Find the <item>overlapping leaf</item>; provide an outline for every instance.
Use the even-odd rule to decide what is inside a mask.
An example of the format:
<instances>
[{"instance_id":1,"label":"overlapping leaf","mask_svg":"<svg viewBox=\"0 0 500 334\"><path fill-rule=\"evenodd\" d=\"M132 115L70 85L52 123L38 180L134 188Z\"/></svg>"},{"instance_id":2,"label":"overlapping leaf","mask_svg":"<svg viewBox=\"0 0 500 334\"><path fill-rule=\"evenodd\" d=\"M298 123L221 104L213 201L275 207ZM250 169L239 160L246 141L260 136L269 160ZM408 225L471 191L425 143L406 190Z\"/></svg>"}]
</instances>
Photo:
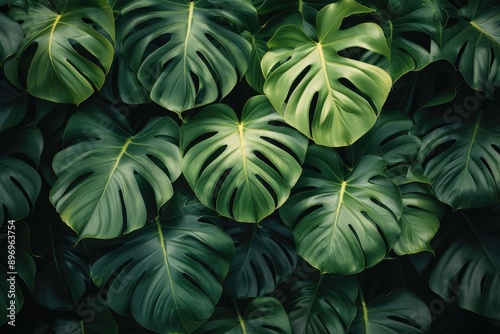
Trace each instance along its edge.
<instances>
[{"instance_id":1,"label":"overlapping leaf","mask_svg":"<svg viewBox=\"0 0 500 334\"><path fill-rule=\"evenodd\" d=\"M401 333L414 334L418 334L427 333L431 326L431 312L423 300L417 295L411 291L406 289L398 289L385 296L381 296L372 301L368 302L362 300L355 319L352 324L347 333L350 334L366 333L381 334L397 334Z\"/></svg>"},{"instance_id":2,"label":"overlapping leaf","mask_svg":"<svg viewBox=\"0 0 500 334\"><path fill-rule=\"evenodd\" d=\"M421 143L418 137L408 134L413 125L412 120L401 112L395 111L383 110L375 124L367 133L352 145L346 148L347 155L351 164L354 165L365 155L373 155L382 157L389 165L410 164L417 158Z\"/></svg>"},{"instance_id":3,"label":"overlapping leaf","mask_svg":"<svg viewBox=\"0 0 500 334\"><path fill-rule=\"evenodd\" d=\"M458 306L493 319L500 320L500 260L500 227L498 223L500 215L500 205L484 210L479 214L462 214L462 219L455 219L440 232L434 244L437 255L437 259L432 271L429 281L430 288L444 299L448 301L456 301Z\"/></svg>"},{"instance_id":4,"label":"overlapping leaf","mask_svg":"<svg viewBox=\"0 0 500 334\"><path fill-rule=\"evenodd\" d=\"M284 303L292 328L292 333L297 334L309 334L326 333L330 334L339 333L345 333L356 315L356 307L354 303L356 299L358 286L355 278L346 276L335 276L326 274L318 275L315 271L301 277L295 277L288 287L287 291L286 299Z\"/></svg>"},{"instance_id":5,"label":"overlapping leaf","mask_svg":"<svg viewBox=\"0 0 500 334\"><path fill-rule=\"evenodd\" d=\"M107 0L58 0L53 2L39 1L30 1L26 10L15 6L8 15L21 24L25 37L15 57L10 58L4 65L6 74L10 81L21 87L26 88L31 95L54 102L79 104L90 96L94 91L102 86L113 59L114 37L114 18Z\"/></svg>"},{"instance_id":6,"label":"overlapping leaf","mask_svg":"<svg viewBox=\"0 0 500 334\"><path fill-rule=\"evenodd\" d=\"M16 21L11 18L0 12L0 69L4 61L9 57L16 53L23 40L23 32L20 25Z\"/></svg>"},{"instance_id":7,"label":"overlapping leaf","mask_svg":"<svg viewBox=\"0 0 500 334\"><path fill-rule=\"evenodd\" d=\"M40 305L53 310L71 310L75 308L85 292L90 283L89 260L81 244L76 244L77 238L74 232L61 222L55 210L51 208L45 212L35 215L36 223L33 228L33 235L32 242L37 268L33 293L33 297Z\"/></svg>"},{"instance_id":8,"label":"overlapping leaf","mask_svg":"<svg viewBox=\"0 0 500 334\"><path fill-rule=\"evenodd\" d=\"M337 152L328 148L312 145L308 150L302 174L294 189L293 194L280 210L280 214L284 221L293 231L298 253L313 266L323 272L342 274L351 274L356 273L381 261L399 237L401 231L398 221L402 213L402 201L400 192L396 184L382 174L387 163L380 157L370 156L363 157L349 174L346 170Z\"/></svg>"},{"instance_id":9,"label":"overlapping leaf","mask_svg":"<svg viewBox=\"0 0 500 334\"><path fill-rule=\"evenodd\" d=\"M205 105L227 95L234 87L239 77L243 76L247 68L251 45L241 34L245 30L254 31L257 27L257 12L249 1L242 0L194 1L177 0L171 1L141 0L125 0L117 3L115 9L121 13L117 21L117 30L120 34L119 40L123 42L123 50L124 56L146 89L150 90L152 100L168 109L178 113L197 106Z\"/></svg>"},{"instance_id":10,"label":"overlapping leaf","mask_svg":"<svg viewBox=\"0 0 500 334\"><path fill-rule=\"evenodd\" d=\"M466 117L442 115L424 110L417 115L417 123L411 133L421 136L422 148L419 155L419 161L424 164L423 174L431 179L433 192L439 200L452 206L455 210L460 209L493 205L500 200L500 150L498 138L500 138L500 117L496 110L490 112L486 110L477 113L463 112Z\"/></svg>"},{"instance_id":11,"label":"overlapping leaf","mask_svg":"<svg viewBox=\"0 0 500 334\"><path fill-rule=\"evenodd\" d=\"M446 59L459 69L468 85L476 90L481 90L491 97L494 90L498 87L500 80L500 31L498 27L500 23L500 7L494 5L494 1L472 0L459 9L450 4L447 9L449 17L448 24L443 31L443 38L442 45L433 44L433 59Z\"/></svg>"},{"instance_id":12,"label":"overlapping leaf","mask_svg":"<svg viewBox=\"0 0 500 334\"><path fill-rule=\"evenodd\" d=\"M183 174L202 203L217 210L219 214L244 222L258 222L270 214L288 198L291 188L299 177L307 146L307 139L294 129L286 126L282 118L273 108L265 96L256 96L247 101L240 120L229 106L221 104L211 105L181 126L181 149L184 155L182 165Z\"/></svg>"},{"instance_id":13,"label":"overlapping leaf","mask_svg":"<svg viewBox=\"0 0 500 334\"><path fill-rule=\"evenodd\" d=\"M275 290L276 286L290 276L297 264L298 257L294 245L292 232L280 221L279 217L272 216L265 219L259 224L241 224L237 222L229 222L224 225L224 230L233 238L236 253L224 283L225 292L237 298L251 298L268 294Z\"/></svg>"},{"instance_id":14,"label":"overlapping leaf","mask_svg":"<svg viewBox=\"0 0 500 334\"><path fill-rule=\"evenodd\" d=\"M441 36L440 7L435 4L436 0L427 0L419 1L411 0L403 3L398 0L380 0L376 1L366 1L367 5L376 7L376 19L383 29L391 53L389 58L383 57L378 54L369 51L362 59L381 67L391 74L393 82L397 81L401 76L410 71L419 71L430 63L432 59L431 54L431 39L437 43L441 43Z\"/></svg>"},{"instance_id":15,"label":"overlapping leaf","mask_svg":"<svg viewBox=\"0 0 500 334\"><path fill-rule=\"evenodd\" d=\"M214 212L203 206L191 193L177 192L169 203L163 207L159 217L152 223L130 234L105 243L111 250L97 260L91 267L91 274L95 284L102 288L110 284L106 299L109 306L116 312L123 315L132 314L139 324L148 329L161 333L170 332L190 333L206 321L212 314L222 292L221 282L229 270L230 261L234 255L233 243L230 237L218 227L206 221Z\"/></svg>"},{"instance_id":16,"label":"overlapping leaf","mask_svg":"<svg viewBox=\"0 0 500 334\"><path fill-rule=\"evenodd\" d=\"M76 112L70 119L64 134L65 148L54 157L53 167L58 177L51 190L50 198L64 222L77 232L80 239L89 237L102 238L112 238L137 229L145 224L148 212L148 205L152 207L152 216L173 194L172 182L180 175L180 154L178 146L178 128L174 121L168 117L154 117L138 132L133 135L127 120L117 112L107 113L95 108ZM149 195L153 197L152 201L146 201L144 197Z\"/></svg>"},{"instance_id":17,"label":"overlapping leaf","mask_svg":"<svg viewBox=\"0 0 500 334\"><path fill-rule=\"evenodd\" d=\"M38 164L43 147L43 138L39 128L27 128L22 130L8 131L1 134L0 149L0 193L2 193L2 197L0 197L0 225L4 223L7 218L17 220L28 215L32 209L41 189L41 178L35 168Z\"/></svg>"},{"instance_id":18,"label":"overlapping leaf","mask_svg":"<svg viewBox=\"0 0 500 334\"><path fill-rule=\"evenodd\" d=\"M352 0L343 0L325 7L318 13L316 20L317 41L312 39L302 30L295 26L282 26L268 43L270 49L262 60L262 68L265 78L264 91L277 111L283 115L286 121L307 136L315 140L318 144L330 146L344 146L353 143L373 126L391 87L391 80L387 72L373 65L341 56L338 52L357 46L389 57L389 52L382 29L374 23L362 23L346 29L340 29L344 18L356 14L368 13L373 10L358 4Z\"/></svg>"},{"instance_id":19,"label":"overlapping leaf","mask_svg":"<svg viewBox=\"0 0 500 334\"><path fill-rule=\"evenodd\" d=\"M270 334L291 334L290 324L286 313L281 303L273 297L259 297L250 301L244 312L241 312L235 301L235 310L225 307L220 307L216 308L214 313L210 320L199 329L196 334L222 333L243 334L249 333Z\"/></svg>"}]
</instances>

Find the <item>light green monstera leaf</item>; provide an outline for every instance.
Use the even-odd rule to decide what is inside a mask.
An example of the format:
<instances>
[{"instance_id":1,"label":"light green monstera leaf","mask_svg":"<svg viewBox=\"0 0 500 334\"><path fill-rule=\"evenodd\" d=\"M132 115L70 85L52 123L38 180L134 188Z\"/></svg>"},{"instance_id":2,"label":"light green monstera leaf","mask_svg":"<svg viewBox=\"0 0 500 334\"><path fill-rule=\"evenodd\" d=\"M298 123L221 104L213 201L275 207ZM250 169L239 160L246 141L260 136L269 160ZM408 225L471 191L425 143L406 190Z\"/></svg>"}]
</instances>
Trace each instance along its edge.
<instances>
[{"instance_id":1,"label":"light green monstera leaf","mask_svg":"<svg viewBox=\"0 0 500 334\"><path fill-rule=\"evenodd\" d=\"M262 68L265 78L264 91L277 111L283 115L286 121L318 144L329 146L344 146L353 143L373 126L390 90L392 82L389 74L377 66L339 55L339 52L349 48L360 47L386 56L390 54L382 29L376 23L363 23L344 29L340 29L343 19L351 15L369 13L374 11L351 0L341 0L323 8L318 14L316 20L317 40L311 39L300 27L290 25L281 27L268 43L270 49L262 60Z\"/></svg>"},{"instance_id":2,"label":"light green monstera leaf","mask_svg":"<svg viewBox=\"0 0 500 334\"><path fill-rule=\"evenodd\" d=\"M132 233L101 244L108 250L91 267L92 278L97 287L104 288L110 284L106 296L107 304L116 312L122 315L131 314L141 326L158 333L190 333L206 322L213 313L222 292L221 282L227 273L234 254L233 242L226 233L212 222L215 213L201 204L191 192L184 185L161 210L160 214L155 221Z\"/></svg>"},{"instance_id":3,"label":"light green monstera leaf","mask_svg":"<svg viewBox=\"0 0 500 334\"><path fill-rule=\"evenodd\" d=\"M102 86L113 59L115 32L113 13L107 0L59 0L50 2L37 0L29 2L26 10L15 6L8 15L20 23L25 35L24 40L15 57L9 58L4 65L6 74L10 81L19 86L27 89L30 94L40 98L59 103L70 103L79 104L86 99Z\"/></svg>"},{"instance_id":4,"label":"light green monstera leaf","mask_svg":"<svg viewBox=\"0 0 500 334\"><path fill-rule=\"evenodd\" d=\"M382 260L397 240L401 232L398 221L402 213L402 198L397 185L387 177L382 175L385 169L386 163L382 158L374 156L366 156L361 159L351 172L347 171L338 153L332 149L318 146L310 146L303 167L303 172L290 197L280 210L280 214L286 224L293 230L298 252L306 261L322 272L341 274L346 275L360 272L366 267L373 266Z\"/></svg>"},{"instance_id":5,"label":"light green monstera leaf","mask_svg":"<svg viewBox=\"0 0 500 334\"><path fill-rule=\"evenodd\" d=\"M307 139L294 129L285 124L282 117L275 111L265 96L257 96L249 99L243 109L241 121L229 106L222 104L211 105L181 125L181 150L183 154L182 169L184 175L200 201L209 207L216 209L219 214L244 222L258 222L281 206L289 196L291 189L299 177L307 146Z\"/></svg>"},{"instance_id":6,"label":"light green monstera leaf","mask_svg":"<svg viewBox=\"0 0 500 334\"><path fill-rule=\"evenodd\" d=\"M172 182L180 175L180 152L178 147L179 131L176 123L168 117L157 117L150 119L140 131L134 133L126 119L118 111L106 112L95 107L90 107L74 114L69 120L64 133L64 149L55 156L53 166L57 178L51 190L50 197L51 201L60 215L62 220L78 233L79 239L88 238L113 238L140 228L144 225L148 216L156 216L159 208L169 200L173 194Z\"/></svg>"},{"instance_id":7,"label":"light green monstera leaf","mask_svg":"<svg viewBox=\"0 0 500 334\"><path fill-rule=\"evenodd\" d=\"M202 0L194 1L178 0L168 1L146 0L125 0L117 2L114 8L120 13L117 23L118 38L123 46L123 54L145 88L151 91L150 96L152 100L170 110L180 113L185 110L211 103L228 94L246 71L251 47L249 41L241 35L244 31L253 31L257 29L257 12L250 2L245 0L222 0L216 1Z\"/></svg>"}]
</instances>

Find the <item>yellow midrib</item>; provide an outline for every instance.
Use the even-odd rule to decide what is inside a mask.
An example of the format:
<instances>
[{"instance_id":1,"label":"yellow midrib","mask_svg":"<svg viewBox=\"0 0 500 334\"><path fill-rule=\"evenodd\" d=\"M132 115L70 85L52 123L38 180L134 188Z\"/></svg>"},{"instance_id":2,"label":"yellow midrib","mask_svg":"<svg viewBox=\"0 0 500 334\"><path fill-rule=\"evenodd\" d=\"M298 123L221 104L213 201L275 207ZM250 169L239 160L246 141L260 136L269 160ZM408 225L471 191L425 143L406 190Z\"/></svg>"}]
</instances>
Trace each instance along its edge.
<instances>
[{"instance_id":1,"label":"yellow midrib","mask_svg":"<svg viewBox=\"0 0 500 334\"><path fill-rule=\"evenodd\" d=\"M121 149L120 153L119 153L113 166L111 170L107 181L105 186L104 187L100 197L97 203L99 203L106 192L107 189L120 162L128 147L132 141L132 137L128 137Z\"/></svg>"},{"instance_id":2,"label":"yellow midrib","mask_svg":"<svg viewBox=\"0 0 500 334\"><path fill-rule=\"evenodd\" d=\"M238 128L240 143L240 147L243 164L243 168L247 185L248 185L249 182L248 177L247 167L245 151L244 136L244 126L241 122L239 125L238 123Z\"/></svg>"},{"instance_id":3,"label":"yellow midrib","mask_svg":"<svg viewBox=\"0 0 500 334\"><path fill-rule=\"evenodd\" d=\"M163 234L159 220L158 218L156 221L158 234L160 241L161 248L162 248L164 263L166 267L170 286L171 286L171 291L175 306L175 310L176 310L179 316L179 318L183 318L181 316L176 297L173 281L171 273L165 244L165 241L163 237Z\"/></svg>"},{"instance_id":4,"label":"yellow midrib","mask_svg":"<svg viewBox=\"0 0 500 334\"><path fill-rule=\"evenodd\" d=\"M481 111L478 115L475 123L473 132L470 144L468 149L466 162L464 170L463 170L461 183L463 183L467 173L472 151L472 149L476 140L477 132L479 128L479 124L480 124L482 118L483 112Z\"/></svg>"},{"instance_id":5,"label":"yellow midrib","mask_svg":"<svg viewBox=\"0 0 500 334\"><path fill-rule=\"evenodd\" d=\"M335 216L333 228L333 233L335 232L339 219L343 201L344 193L345 195L345 190L347 182L346 181L342 181L340 193Z\"/></svg>"},{"instance_id":6,"label":"yellow midrib","mask_svg":"<svg viewBox=\"0 0 500 334\"><path fill-rule=\"evenodd\" d=\"M52 26L49 39L49 43L48 48L49 58L52 64L52 44L54 32L57 25L62 15L57 15L55 20Z\"/></svg>"},{"instance_id":7,"label":"yellow midrib","mask_svg":"<svg viewBox=\"0 0 500 334\"><path fill-rule=\"evenodd\" d=\"M326 62L323 51L322 46L322 45L319 41L316 46L320 59L320 61L322 69L324 75L325 83L327 87L328 91L328 96L331 96L333 99L332 93L332 89L329 81L328 74L326 66ZM336 103L333 103L332 105L334 109L335 114L339 114L338 109Z\"/></svg>"},{"instance_id":8,"label":"yellow midrib","mask_svg":"<svg viewBox=\"0 0 500 334\"><path fill-rule=\"evenodd\" d=\"M238 321L239 321L242 332L242 334L246 334L248 333L246 327L244 319L242 317L237 304L235 300L233 298L233 304L235 308L235 310L237 314Z\"/></svg>"},{"instance_id":9,"label":"yellow midrib","mask_svg":"<svg viewBox=\"0 0 500 334\"><path fill-rule=\"evenodd\" d=\"M365 333L368 334L369 322L368 315L368 311L367 306L365 300L363 300L361 301L363 312L364 323L365 329Z\"/></svg>"},{"instance_id":10,"label":"yellow midrib","mask_svg":"<svg viewBox=\"0 0 500 334\"><path fill-rule=\"evenodd\" d=\"M494 42L494 43L499 44L499 42L494 39L491 35L481 28L478 24L473 21L470 21L470 24L481 33L485 35L488 38Z\"/></svg>"},{"instance_id":11,"label":"yellow midrib","mask_svg":"<svg viewBox=\"0 0 500 334\"><path fill-rule=\"evenodd\" d=\"M238 317L242 331L243 334L247 334L246 326L245 325L244 321L241 316L242 315L238 315Z\"/></svg>"},{"instance_id":12,"label":"yellow midrib","mask_svg":"<svg viewBox=\"0 0 500 334\"><path fill-rule=\"evenodd\" d=\"M186 71L187 61L187 55L188 43L190 36L191 28L193 20L194 6L194 1L190 1L188 11L188 18L186 32L186 36L184 44L184 60L183 58L184 65L184 71Z\"/></svg>"}]
</instances>

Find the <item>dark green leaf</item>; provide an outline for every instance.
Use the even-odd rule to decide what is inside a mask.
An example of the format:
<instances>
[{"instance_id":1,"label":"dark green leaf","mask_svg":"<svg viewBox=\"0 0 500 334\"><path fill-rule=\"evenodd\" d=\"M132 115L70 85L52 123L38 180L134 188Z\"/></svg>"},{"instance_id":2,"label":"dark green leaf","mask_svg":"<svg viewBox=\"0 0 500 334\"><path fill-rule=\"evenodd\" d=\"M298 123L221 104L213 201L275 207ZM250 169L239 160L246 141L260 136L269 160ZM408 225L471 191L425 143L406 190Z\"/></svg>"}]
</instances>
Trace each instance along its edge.
<instances>
[{"instance_id":1,"label":"dark green leaf","mask_svg":"<svg viewBox=\"0 0 500 334\"><path fill-rule=\"evenodd\" d=\"M0 225L7 219L18 220L28 215L32 209L40 191L41 185L41 179L35 168L38 164L43 147L43 138L41 132L36 128L28 128L0 133L0 193L2 193L2 197L0 197Z\"/></svg>"},{"instance_id":2,"label":"dark green leaf","mask_svg":"<svg viewBox=\"0 0 500 334\"><path fill-rule=\"evenodd\" d=\"M500 6L493 5L494 1L471 0L464 6L458 10L451 5L448 11L449 17L448 22L454 22L447 25L443 31L443 38L442 45L433 44L433 59L446 59L459 69L468 85L474 89L484 91L488 96L492 96L492 92L497 88L500 82L500 28Z\"/></svg>"},{"instance_id":3,"label":"dark green leaf","mask_svg":"<svg viewBox=\"0 0 500 334\"><path fill-rule=\"evenodd\" d=\"M284 304L289 317L293 334L318 334L316 333L328 334L345 333L347 329L353 320L356 314L356 307L354 303L357 296L357 282L354 277L342 276L335 276L326 274L320 275L313 273L300 277L294 277L290 280Z\"/></svg>"},{"instance_id":4,"label":"dark green leaf","mask_svg":"<svg viewBox=\"0 0 500 334\"><path fill-rule=\"evenodd\" d=\"M376 53L369 52L363 56L364 60L377 65L390 73L393 82L397 81L401 76L410 71L419 71L431 62L431 49L430 51L431 40L441 43L441 36L440 7L435 7L435 0L413 0L402 2L398 0L367 1L367 5L376 7L375 20L382 26L389 47L391 51L390 58L386 58Z\"/></svg>"},{"instance_id":5,"label":"dark green leaf","mask_svg":"<svg viewBox=\"0 0 500 334\"><path fill-rule=\"evenodd\" d=\"M281 303L277 300L271 297L259 297L250 301L243 314L235 302L235 309L231 309L226 307L218 307L209 321L196 331L196 334L222 333L231 334L291 334L290 324L286 313Z\"/></svg>"},{"instance_id":6,"label":"dark green leaf","mask_svg":"<svg viewBox=\"0 0 500 334\"><path fill-rule=\"evenodd\" d=\"M193 194L180 190L162 209L160 216L155 221L132 233L104 243L105 247L111 250L97 260L91 267L92 278L97 286L103 288L109 284L109 290L106 297L108 305L116 312L123 315L130 314L145 328L163 333L168 332L190 333L204 323L212 314L222 292L221 282L227 273L234 254L232 239L218 227L205 221L214 213L198 202Z\"/></svg>"},{"instance_id":7,"label":"dark green leaf","mask_svg":"<svg viewBox=\"0 0 500 334\"><path fill-rule=\"evenodd\" d=\"M354 165L365 155L374 155L382 157L389 165L404 164L411 164L417 158L421 143L418 137L407 134L413 125L412 120L401 112L397 111L388 111L384 110L377 120L373 128L367 133L352 145L346 148L347 155L351 164Z\"/></svg>"},{"instance_id":8,"label":"dark green leaf","mask_svg":"<svg viewBox=\"0 0 500 334\"><path fill-rule=\"evenodd\" d=\"M76 305L85 292L90 282L89 261L81 245L77 243L77 235L61 221L52 207L44 208L42 212L34 216L36 220L33 229L32 243L37 267L33 297L37 302L47 308L54 310L72 310Z\"/></svg>"},{"instance_id":9,"label":"dark green leaf","mask_svg":"<svg viewBox=\"0 0 500 334\"><path fill-rule=\"evenodd\" d=\"M236 255L232 262L229 272L223 284L225 292L237 298L251 298L268 294L275 290L276 286L290 276L297 264L298 257L294 246L292 231L285 226L278 217L272 216L265 219L259 224L243 224L236 222L229 222L224 225L224 229L232 238L235 245Z\"/></svg>"},{"instance_id":10,"label":"dark green leaf","mask_svg":"<svg viewBox=\"0 0 500 334\"><path fill-rule=\"evenodd\" d=\"M20 25L16 21L11 18L0 12L0 69L5 59L6 59L16 53L23 40L24 35Z\"/></svg>"},{"instance_id":11,"label":"dark green leaf","mask_svg":"<svg viewBox=\"0 0 500 334\"><path fill-rule=\"evenodd\" d=\"M441 204L430 192L425 185L417 183L409 183L400 186L403 202L403 212L399 221L401 228L401 234L393 247L396 254L401 255L412 254L424 251L432 251L430 245L430 241L436 233L440 225L440 219L443 212L443 208Z\"/></svg>"},{"instance_id":12,"label":"dark green leaf","mask_svg":"<svg viewBox=\"0 0 500 334\"><path fill-rule=\"evenodd\" d=\"M410 334L418 334L427 333L431 326L431 312L423 300L412 291L405 289L398 289L393 291L388 295L380 297L372 301L368 302L361 300L361 304L358 308L357 315L347 333L350 334L365 334L369 333L376 334L397 334L401 333Z\"/></svg>"},{"instance_id":13,"label":"dark green leaf","mask_svg":"<svg viewBox=\"0 0 500 334\"><path fill-rule=\"evenodd\" d=\"M422 145L418 160L423 164L423 172L425 176L431 179L433 192L439 200L452 206L455 210L493 205L500 200L500 150L500 114L495 110L491 112L483 110L477 113L472 113L464 110L461 115L452 116L447 112L443 115L422 110L416 117L417 121L412 133L421 137Z\"/></svg>"},{"instance_id":14,"label":"dark green leaf","mask_svg":"<svg viewBox=\"0 0 500 334\"><path fill-rule=\"evenodd\" d=\"M483 209L480 214L473 214L462 213L462 219L455 218L440 234L433 245L436 249L437 259L432 271L429 281L430 288L445 300L450 302L456 300L458 306L493 319L500 320L500 225L498 224L500 216L500 204L490 209Z\"/></svg>"}]
</instances>

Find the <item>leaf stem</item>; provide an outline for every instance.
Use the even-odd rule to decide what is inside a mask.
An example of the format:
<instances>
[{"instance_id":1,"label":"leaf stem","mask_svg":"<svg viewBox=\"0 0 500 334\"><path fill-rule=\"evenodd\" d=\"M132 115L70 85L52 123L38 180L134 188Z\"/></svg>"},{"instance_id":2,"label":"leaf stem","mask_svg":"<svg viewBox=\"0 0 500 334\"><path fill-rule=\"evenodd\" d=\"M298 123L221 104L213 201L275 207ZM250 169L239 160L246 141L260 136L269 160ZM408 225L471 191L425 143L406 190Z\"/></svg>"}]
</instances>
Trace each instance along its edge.
<instances>
[{"instance_id":1,"label":"leaf stem","mask_svg":"<svg viewBox=\"0 0 500 334\"><path fill-rule=\"evenodd\" d=\"M241 315L237 304L235 299L232 299L235 309L235 310L237 314L241 329L243 334L247 334L249 332L247 332L244 320Z\"/></svg>"},{"instance_id":2,"label":"leaf stem","mask_svg":"<svg viewBox=\"0 0 500 334\"><path fill-rule=\"evenodd\" d=\"M359 284L359 289L358 287L359 295L363 311L363 316L365 331L365 333L368 333L368 324L369 320L368 319L368 310L366 304L366 302L362 291L361 284Z\"/></svg>"}]
</instances>

